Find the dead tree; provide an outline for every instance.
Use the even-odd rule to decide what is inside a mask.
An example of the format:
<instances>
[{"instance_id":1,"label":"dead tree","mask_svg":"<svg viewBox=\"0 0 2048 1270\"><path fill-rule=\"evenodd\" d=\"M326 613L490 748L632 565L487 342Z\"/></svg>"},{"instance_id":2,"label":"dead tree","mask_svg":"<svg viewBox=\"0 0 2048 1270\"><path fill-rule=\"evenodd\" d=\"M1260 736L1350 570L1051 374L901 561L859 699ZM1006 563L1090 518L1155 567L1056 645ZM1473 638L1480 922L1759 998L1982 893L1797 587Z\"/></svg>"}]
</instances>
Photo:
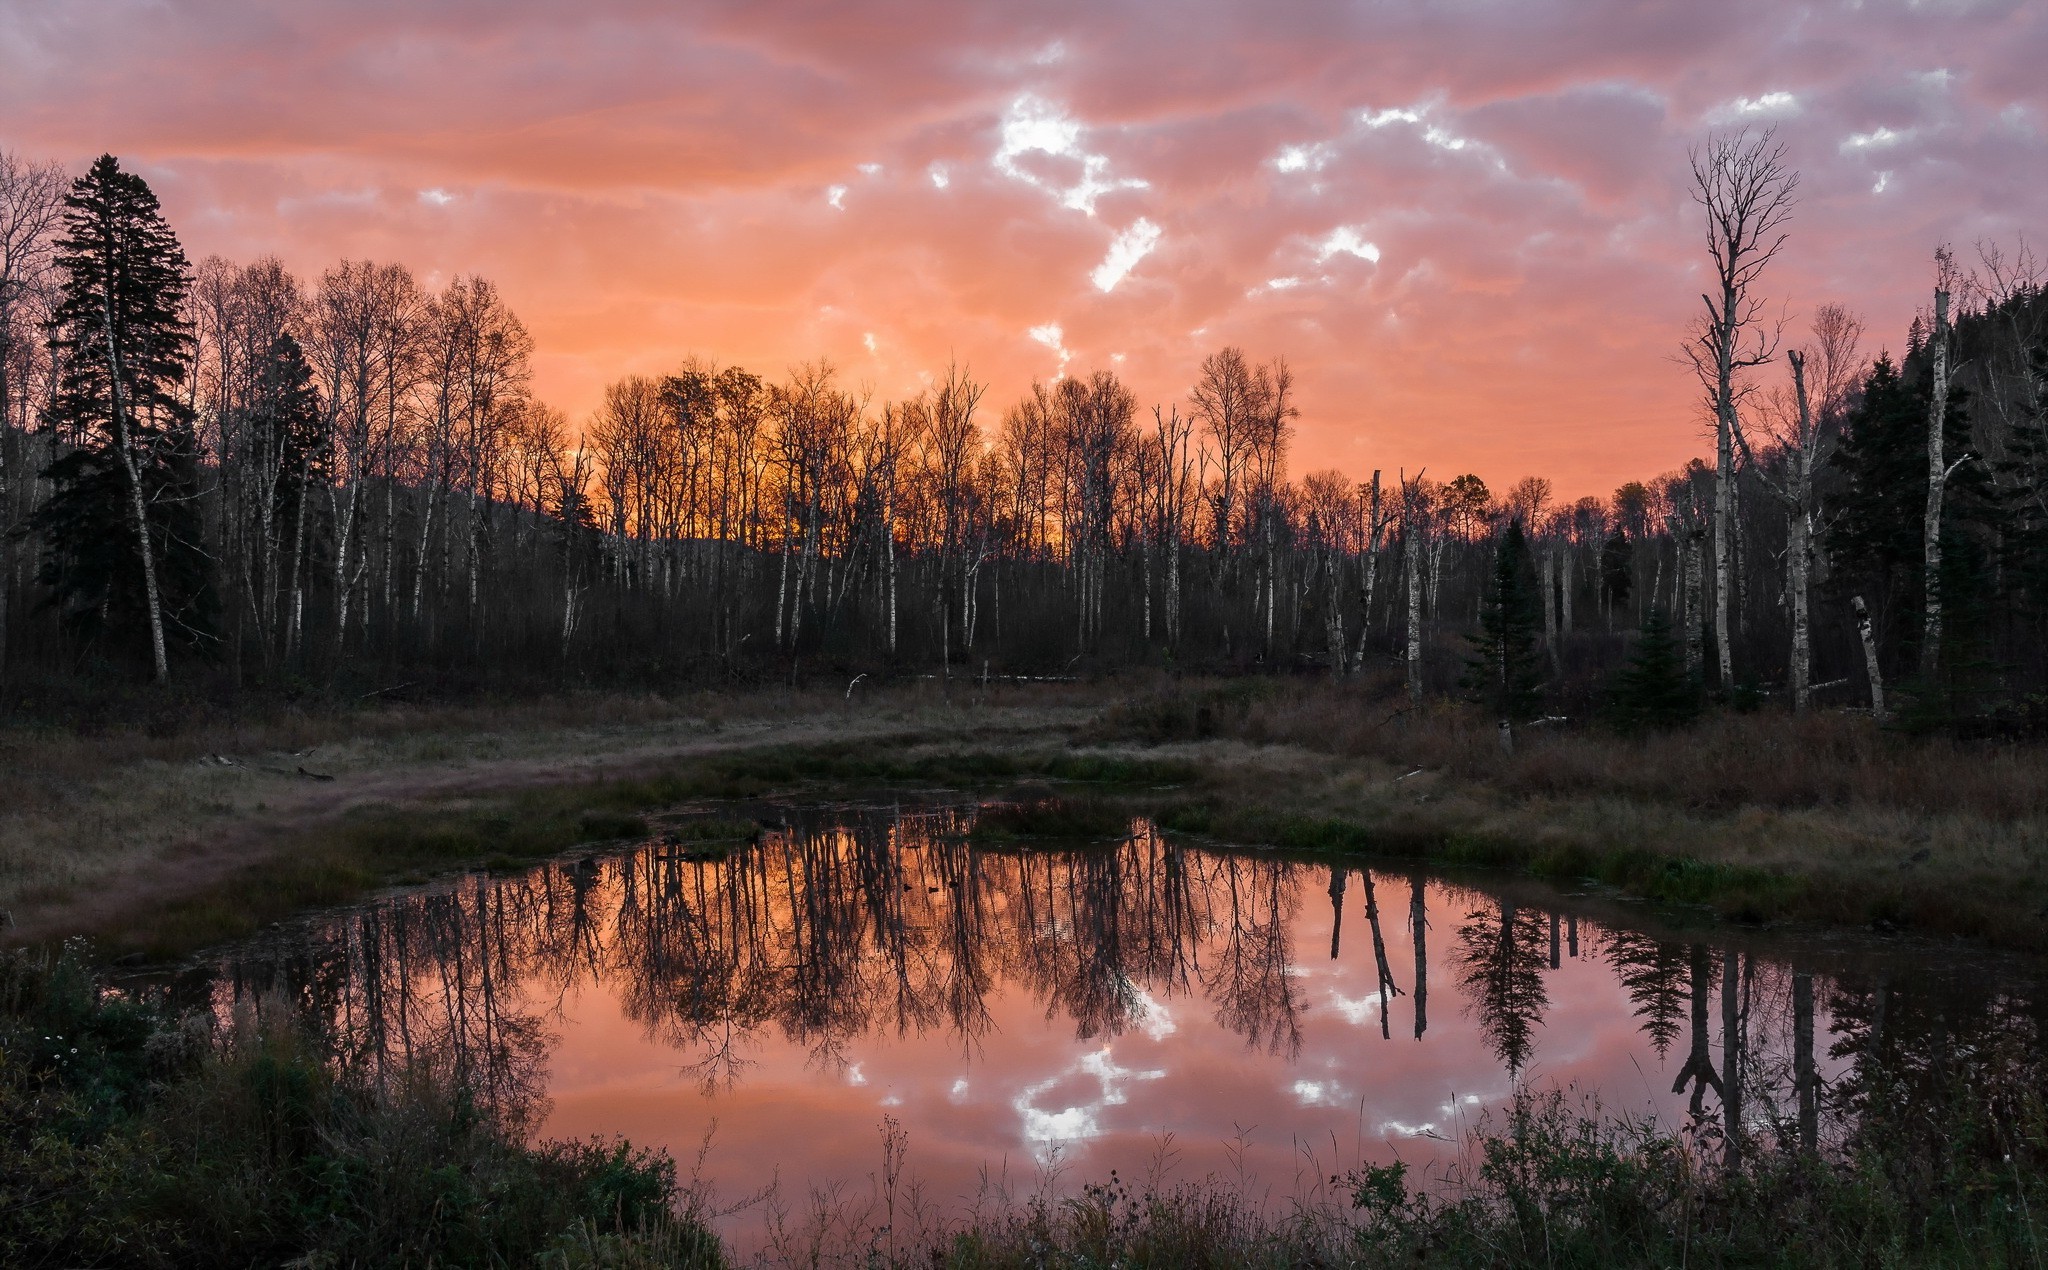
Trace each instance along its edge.
<instances>
[{"instance_id":1,"label":"dead tree","mask_svg":"<svg viewBox=\"0 0 2048 1270\"><path fill-rule=\"evenodd\" d=\"M1708 394L1716 434L1715 505L1712 525L1714 556L1714 615L1719 681L1724 687L1733 683L1730 631L1731 567L1734 551L1734 462L1736 415L1743 371L1768 363L1777 348L1777 328L1764 319L1764 301L1755 291L1761 273L1783 246L1798 184L1798 174L1785 165L1785 148L1770 129L1755 134L1747 129L1715 137L1690 155L1695 200L1704 211L1707 246L1714 270L1714 289L1701 295L1704 308L1685 351Z\"/></svg>"}]
</instances>

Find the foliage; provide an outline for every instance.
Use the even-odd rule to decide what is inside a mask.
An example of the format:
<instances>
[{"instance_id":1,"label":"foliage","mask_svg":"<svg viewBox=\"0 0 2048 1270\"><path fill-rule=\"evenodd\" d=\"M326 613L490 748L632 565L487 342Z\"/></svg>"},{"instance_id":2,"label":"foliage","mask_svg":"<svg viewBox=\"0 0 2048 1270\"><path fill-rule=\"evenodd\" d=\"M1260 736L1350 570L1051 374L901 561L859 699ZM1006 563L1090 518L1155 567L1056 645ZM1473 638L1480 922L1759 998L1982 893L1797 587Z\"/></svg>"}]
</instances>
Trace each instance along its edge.
<instances>
[{"instance_id":1,"label":"foliage","mask_svg":"<svg viewBox=\"0 0 2048 1270\"><path fill-rule=\"evenodd\" d=\"M1653 606L1645 617L1635 652L1628 666L1616 676L1610 699L1609 713L1616 726L1625 731L1683 726L1697 719L1701 709L1699 686L1684 664L1683 652L1661 607Z\"/></svg>"},{"instance_id":2,"label":"foliage","mask_svg":"<svg viewBox=\"0 0 2048 1270\"><path fill-rule=\"evenodd\" d=\"M64 367L43 420L58 442L45 473L54 489L33 522L49 547L40 575L65 623L86 646L131 658L148 646L148 614L133 500L140 498L168 642L197 650L211 649L216 617L199 495L199 449L193 408L179 390L189 374L194 342L181 310L190 283L186 259L146 183L104 155L73 185L56 254L62 288L51 320L52 344Z\"/></svg>"},{"instance_id":3,"label":"foliage","mask_svg":"<svg viewBox=\"0 0 2048 1270\"><path fill-rule=\"evenodd\" d=\"M57 957L17 952L0 963L0 1213L0 1262L16 1267L436 1264L502 1266L543 1264L717 1266L723 1261L714 1237L683 1213L673 1160L617 1142L556 1142L527 1147L447 1080L422 1066L378 1086L333 1064L280 1003L226 1020L184 1016L98 983L74 947Z\"/></svg>"},{"instance_id":4,"label":"foliage","mask_svg":"<svg viewBox=\"0 0 2048 1270\"><path fill-rule=\"evenodd\" d=\"M1536 652L1537 626L1536 588L1530 556L1520 521L1510 521L1496 548L1492 579L1482 598L1479 633L1471 639L1472 653L1467 662L1466 686L1499 720L1522 721L1540 714L1541 698L1540 668Z\"/></svg>"}]
</instances>

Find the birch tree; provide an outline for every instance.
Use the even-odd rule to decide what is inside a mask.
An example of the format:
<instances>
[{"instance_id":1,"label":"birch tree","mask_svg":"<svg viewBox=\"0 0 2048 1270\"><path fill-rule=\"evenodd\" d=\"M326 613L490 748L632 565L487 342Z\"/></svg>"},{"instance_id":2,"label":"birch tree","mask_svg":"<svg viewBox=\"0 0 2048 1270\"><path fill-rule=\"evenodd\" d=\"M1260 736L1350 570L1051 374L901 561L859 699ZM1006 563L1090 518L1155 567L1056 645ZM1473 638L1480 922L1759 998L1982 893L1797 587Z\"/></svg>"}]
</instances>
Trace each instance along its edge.
<instances>
[{"instance_id":1,"label":"birch tree","mask_svg":"<svg viewBox=\"0 0 2048 1270\"><path fill-rule=\"evenodd\" d=\"M1844 402L1859 374L1858 347L1863 327L1861 321L1838 303L1819 306L1812 323L1812 345L1787 351L1791 379L1789 400L1779 397L1766 423L1785 461L1782 474L1756 462L1739 421L1734 434L1747 462L1784 506L1789 521L1786 552L1791 634L1788 679L1795 712L1809 710L1811 670L1810 595L1814 524L1816 514L1815 477L1832 454ZM1809 364L1816 372L1809 379Z\"/></svg>"},{"instance_id":2,"label":"birch tree","mask_svg":"<svg viewBox=\"0 0 2048 1270\"><path fill-rule=\"evenodd\" d=\"M1766 319L1766 302L1757 290L1762 273L1783 247L1800 178L1786 163L1785 148L1770 128L1759 133L1746 129L1716 136L1689 154L1694 200L1702 209L1713 285L1701 295L1703 309L1685 351L1707 392L1715 430L1715 487L1712 523L1714 566L1713 615L1719 683L1725 688L1733 684L1730 619L1734 536L1736 417L1745 371L1769 363L1778 345L1777 327Z\"/></svg>"}]
</instances>

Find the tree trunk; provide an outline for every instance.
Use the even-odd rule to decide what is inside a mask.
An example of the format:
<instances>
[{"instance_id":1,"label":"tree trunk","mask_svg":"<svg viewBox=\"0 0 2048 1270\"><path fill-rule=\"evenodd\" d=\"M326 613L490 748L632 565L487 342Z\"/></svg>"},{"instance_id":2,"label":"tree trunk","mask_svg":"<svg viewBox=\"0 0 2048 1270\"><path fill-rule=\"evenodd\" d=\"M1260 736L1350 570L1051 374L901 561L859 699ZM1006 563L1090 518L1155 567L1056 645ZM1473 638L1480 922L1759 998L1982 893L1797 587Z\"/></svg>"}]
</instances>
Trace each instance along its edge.
<instances>
[{"instance_id":1,"label":"tree trunk","mask_svg":"<svg viewBox=\"0 0 2048 1270\"><path fill-rule=\"evenodd\" d=\"M1794 506L1789 517L1788 540L1788 561L1792 594L1790 686L1795 712L1804 713L1810 709L1809 541L1810 527L1803 507Z\"/></svg>"},{"instance_id":2,"label":"tree trunk","mask_svg":"<svg viewBox=\"0 0 2048 1270\"><path fill-rule=\"evenodd\" d=\"M1411 706L1419 706L1422 699L1421 654L1422 645L1421 618L1420 532L1418 526L1410 525L1406 537L1407 599L1406 679L1408 696Z\"/></svg>"},{"instance_id":3,"label":"tree trunk","mask_svg":"<svg viewBox=\"0 0 2048 1270\"><path fill-rule=\"evenodd\" d=\"M1701 612L1703 597L1702 542L1703 534L1695 529L1688 532L1686 541L1681 549L1684 555L1684 596L1686 615L1686 660L1689 671L1697 675L1701 672L1703 661L1703 627L1704 616Z\"/></svg>"},{"instance_id":4,"label":"tree trunk","mask_svg":"<svg viewBox=\"0 0 2048 1270\"><path fill-rule=\"evenodd\" d=\"M1367 513L1367 540L1364 545L1360 583L1362 606L1358 640L1351 659L1351 672L1355 675L1362 672L1375 595L1378 559L1383 527L1381 516L1382 496L1380 470L1374 470Z\"/></svg>"},{"instance_id":5,"label":"tree trunk","mask_svg":"<svg viewBox=\"0 0 2048 1270\"><path fill-rule=\"evenodd\" d=\"M1924 632L1921 653L1921 676L1931 680L1937 672L1943 631L1943 605L1940 573L1942 565L1941 528L1947 471L1944 450L1945 415L1950 386L1949 345L1949 293L1943 289L1935 290L1934 327L1930 345L1932 360L1932 385L1927 438L1928 483L1923 531L1924 555Z\"/></svg>"},{"instance_id":6,"label":"tree trunk","mask_svg":"<svg viewBox=\"0 0 2048 1270\"><path fill-rule=\"evenodd\" d=\"M157 571L137 461L134 453L132 424L122 397L123 365L113 331L111 310L112 298L109 291L103 316L103 330L109 356L109 383L116 447L127 485L129 518L136 540L143 572L146 613L150 630L154 682L161 686L168 681L167 655Z\"/></svg>"},{"instance_id":7,"label":"tree trunk","mask_svg":"<svg viewBox=\"0 0 2048 1270\"><path fill-rule=\"evenodd\" d=\"M1545 647L1554 675L1561 674L1558 646L1557 567L1555 543L1547 543L1543 545L1541 575Z\"/></svg>"},{"instance_id":8,"label":"tree trunk","mask_svg":"<svg viewBox=\"0 0 2048 1270\"><path fill-rule=\"evenodd\" d=\"M1877 648L1867 607L1861 595L1852 596L1852 608L1856 618L1867 671L1873 717L1882 724L1886 719L1883 686Z\"/></svg>"},{"instance_id":9,"label":"tree trunk","mask_svg":"<svg viewBox=\"0 0 2048 1270\"><path fill-rule=\"evenodd\" d=\"M1426 944L1427 919L1425 883L1419 876L1411 879L1410 919L1415 965L1415 975L1412 993L1414 1005L1414 1038L1420 1040L1426 1031L1427 967Z\"/></svg>"},{"instance_id":10,"label":"tree trunk","mask_svg":"<svg viewBox=\"0 0 2048 1270\"><path fill-rule=\"evenodd\" d=\"M1818 1150L1818 1084L1814 1047L1815 1009L1812 977L1809 973L1794 972L1792 986L1794 1023L1793 1054L1795 1088L1798 1105L1798 1133L1800 1150L1810 1155Z\"/></svg>"},{"instance_id":11,"label":"tree trunk","mask_svg":"<svg viewBox=\"0 0 2048 1270\"><path fill-rule=\"evenodd\" d=\"M1716 641L1718 683L1724 688L1732 684L1732 656L1730 629L1734 467L1732 450L1733 404L1724 403L1717 433L1717 467L1713 529L1714 571L1714 625Z\"/></svg>"}]
</instances>

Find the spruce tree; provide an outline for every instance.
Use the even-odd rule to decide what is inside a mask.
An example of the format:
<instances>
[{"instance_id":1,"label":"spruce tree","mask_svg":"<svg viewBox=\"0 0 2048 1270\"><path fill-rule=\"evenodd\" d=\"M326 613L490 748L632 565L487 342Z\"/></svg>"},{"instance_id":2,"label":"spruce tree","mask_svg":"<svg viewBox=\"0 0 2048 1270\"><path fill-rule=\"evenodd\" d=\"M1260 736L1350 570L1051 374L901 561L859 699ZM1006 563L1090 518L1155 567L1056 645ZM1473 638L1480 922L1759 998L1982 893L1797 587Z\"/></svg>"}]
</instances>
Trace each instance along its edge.
<instances>
[{"instance_id":1,"label":"spruce tree","mask_svg":"<svg viewBox=\"0 0 2048 1270\"><path fill-rule=\"evenodd\" d=\"M1633 579L1633 554L1629 540L1622 529L1616 528L1603 545L1600 557L1601 582L1609 604L1615 608L1627 603L1632 591Z\"/></svg>"},{"instance_id":2,"label":"spruce tree","mask_svg":"<svg viewBox=\"0 0 2048 1270\"><path fill-rule=\"evenodd\" d=\"M1639 642L1628 666L1617 674L1612 694L1610 712L1615 724L1625 730L1677 727L1696 719L1701 708L1699 687L1685 665L1683 651L1661 607L1652 606L1642 624Z\"/></svg>"},{"instance_id":3,"label":"spruce tree","mask_svg":"<svg viewBox=\"0 0 2048 1270\"><path fill-rule=\"evenodd\" d=\"M35 520L46 545L42 575L67 626L91 644L147 649L156 682L168 679L168 644L198 645L212 638L213 613L199 499L193 410L178 390L190 370L195 340L181 312L189 285L189 266L148 185L104 155L72 186L57 247L60 293L49 325L51 350L63 369L44 420L57 437L57 456L44 473L54 490Z\"/></svg>"},{"instance_id":4,"label":"spruce tree","mask_svg":"<svg viewBox=\"0 0 2048 1270\"><path fill-rule=\"evenodd\" d=\"M1931 396L1930 377L1917 355L1900 368L1881 356L1863 384L1860 398L1847 416L1832 466L1843 480L1827 542L1832 588L1837 594L1865 596L1890 663L1907 668L1918 664L1923 594L1923 532L1927 486L1927 423ZM1949 479L1943 522L1944 558L1954 557L1941 575L1945 606L1958 611L1954 625L1960 637L1968 638L1969 611L1982 611L1982 547L1969 540L1978 535L1995 498L1987 465L1974 459L1959 465ZM1944 449L1958 458L1972 451L1969 395L1959 383L1951 391L1944 426Z\"/></svg>"},{"instance_id":5,"label":"spruce tree","mask_svg":"<svg viewBox=\"0 0 2048 1270\"><path fill-rule=\"evenodd\" d=\"M1530 556L1520 521L1511 521L1498 543L1493 573L1482 598L1479 633L1471 639L1472 649L1465 678L1466 687L1499 719L1510 722L1527 720L1539 714L1541 699L1537 643L1536 588Z\"/></svg>"}]
</instances>

